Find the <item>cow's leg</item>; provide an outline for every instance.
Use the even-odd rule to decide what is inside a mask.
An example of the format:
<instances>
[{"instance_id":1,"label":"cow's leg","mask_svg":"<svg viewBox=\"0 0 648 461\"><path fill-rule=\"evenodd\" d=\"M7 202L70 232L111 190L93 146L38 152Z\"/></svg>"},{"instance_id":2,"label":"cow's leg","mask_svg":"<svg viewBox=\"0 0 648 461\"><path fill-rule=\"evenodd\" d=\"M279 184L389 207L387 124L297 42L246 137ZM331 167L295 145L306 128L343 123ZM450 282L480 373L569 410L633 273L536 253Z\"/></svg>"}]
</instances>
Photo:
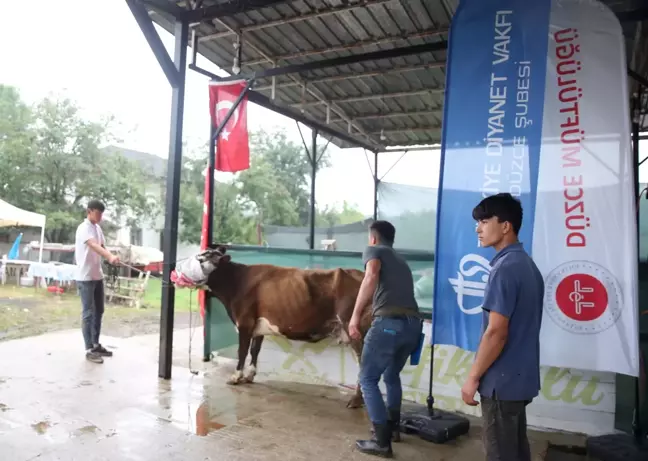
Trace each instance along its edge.
<instances>
[{"instance_id":1,"label":"cow's leg","mask_svg":"<svg viewBox=\"0 0 648 461\"><path fill-rule=\"evenodd\" d=\"M362 394L358 377L355 390L353 397L349 400L347 404L347 408L353 409L362 408L364 404L364 400ZM357 358L359 364L361 359L363 346L363 341L354 341L350 344Z\"/></svg>"},{"instance_id":2,"label":"cow's leg","mask_svg":"<svg viewBox=\"0 0 648 461\"><path fill-rule=\"evenodd\" d=\"M250 346L251 338L251 331L248 329L243 329L239 328L239 337L238 358L238 362L235 373L228 379L227 383L234 385L244 382L243 370Z\"/></svg>"},{"instance_id":3,"label":"cow's leg","mask_svg":"<svg viewBox=\"0 0 648 461\"><path fill-rule=\"evenodd\" d=\"M255 377L257 369L257 364L258 356L260 352L264 337L265 336L255 336L251 341L250 353L251 357L251 362L250 366L246 368L244 375L245 382L253 383Z\"/></svg>"}]
</instances>

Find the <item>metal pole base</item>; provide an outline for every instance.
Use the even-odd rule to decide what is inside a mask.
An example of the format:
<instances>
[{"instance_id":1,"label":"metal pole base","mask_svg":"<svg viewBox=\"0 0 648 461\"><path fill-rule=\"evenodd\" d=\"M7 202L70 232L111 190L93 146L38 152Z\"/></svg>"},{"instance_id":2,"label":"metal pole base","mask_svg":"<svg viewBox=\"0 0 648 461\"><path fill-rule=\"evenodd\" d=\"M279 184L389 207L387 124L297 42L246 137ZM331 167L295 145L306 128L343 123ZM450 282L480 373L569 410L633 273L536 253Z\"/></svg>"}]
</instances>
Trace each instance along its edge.
<instances>
[{"instance_id":1,"label":"metal pole base","mask_svg":"<svg viewBox=\"0 0 648 461\"><path fill-rule=\"evenodd\" d=\"M586 442L586 448L589 459L603 461L644 461L648 459L648 440L641 444L632 436L628 434L610 434L602 436L589 437Z\"/></svg>"}]
</instances>

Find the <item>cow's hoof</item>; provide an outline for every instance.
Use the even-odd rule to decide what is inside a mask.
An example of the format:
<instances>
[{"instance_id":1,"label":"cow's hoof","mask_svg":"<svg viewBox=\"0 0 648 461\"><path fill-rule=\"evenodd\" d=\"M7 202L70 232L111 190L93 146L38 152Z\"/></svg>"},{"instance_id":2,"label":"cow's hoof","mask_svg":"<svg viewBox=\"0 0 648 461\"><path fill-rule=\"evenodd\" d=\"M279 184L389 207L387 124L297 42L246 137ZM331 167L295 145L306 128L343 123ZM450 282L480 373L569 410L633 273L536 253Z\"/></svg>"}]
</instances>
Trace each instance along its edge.
<instances>
[{"instance_id":1,"label":"cow's hoof","mask_svg":"<svg viewBox=\"0 0 648 461\"><path fill-rule=\"evenodd\" d=\"M347 408L352 409L362 408L364 404L364 400L363 400L362 396L354 395L348 402L346 406Z\"/></svg>"},{"instance_id":2,"label":"cow's hoof","mask_svg":"<svg viewBox=\"0 0 648 461\"><path fill-rule=\"evenodd\" d=\"M242 383L243 382L246 383L253 383L256 375L256 367L252 365L250 365L250 366L246 368Z\"/></svg>"},{"instance_id":3,"label":"cow's hoof","mask_svg":"<svg viewBox=\"0 0 648 461\"><path fill-rule=\"evenodd\" d=\"M237 370L227 381L227 384L234 385L236 385L244 382L244 378L242 372Z\"/></svg>"}]
</instances>

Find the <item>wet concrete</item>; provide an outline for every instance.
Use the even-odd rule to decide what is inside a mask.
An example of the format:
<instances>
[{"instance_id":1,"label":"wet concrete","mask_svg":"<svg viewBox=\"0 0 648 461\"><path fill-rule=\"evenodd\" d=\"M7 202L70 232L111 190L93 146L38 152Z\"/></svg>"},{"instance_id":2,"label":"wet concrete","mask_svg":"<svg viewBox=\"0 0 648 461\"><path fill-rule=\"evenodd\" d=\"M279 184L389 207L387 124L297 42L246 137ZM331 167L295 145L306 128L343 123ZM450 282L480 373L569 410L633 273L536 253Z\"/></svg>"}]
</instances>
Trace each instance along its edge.
<instances>
[{"instance_id":1,"label":"wet concrete","mask_svg":"<svg viewBox=\"0 0 648 461\"><path fill-rule=\"evenodd\" d=\"M158 335L140 336L126 339L105 337L102 342L116 354L101 365L86 362L83 356L81 332L74 330L0 343L0 459L13 461L42 460L277 460L362 460L373 459L354 450L355 438L368 436L368 422L364 410L349 410L344 407L349 393L336 387L265 380L261 369L256 384L232 387L224 383L233 370L233 363L222 360L204 365L200 360L200 329L195 332L191 365L199 374L192 374L188 367L187 331L177 331L172 381L157 379ZM439 461L483 459L478 428L475 424L469 435L440 447L410 436L394 446L396 459ZM556 435L532 433L534 459L543 460L549 439Z\"/></svg>"}]
</instances>

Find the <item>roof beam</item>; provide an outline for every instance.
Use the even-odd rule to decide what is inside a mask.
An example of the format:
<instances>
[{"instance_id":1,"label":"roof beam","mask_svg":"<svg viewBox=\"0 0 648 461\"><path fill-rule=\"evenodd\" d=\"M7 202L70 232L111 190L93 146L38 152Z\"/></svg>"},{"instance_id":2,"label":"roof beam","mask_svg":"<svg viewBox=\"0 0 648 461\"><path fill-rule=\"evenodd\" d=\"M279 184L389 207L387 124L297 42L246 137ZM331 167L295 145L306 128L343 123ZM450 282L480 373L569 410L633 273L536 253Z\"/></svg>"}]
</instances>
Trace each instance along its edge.
<instances>
[{"instance_id":1,"label":"roof beam","mask_svg":"<svg viewBox=\"0 0 648 461\"><path fill-rule=\"evenodd\" d=\"M648 7L639 8L634 10L619 12L615 13L619 21L623 23L626 22L642 22L648 20Z\"/></svg>"},{"instance_id":2,"label":"roof beam","mask_svg":"<svg viewBox=\"0 0 648 461\"><path fill-rule=\"evenodd\" d=\"M320 133L335 137L349 144L366 149L373 152L376 152L376 146L371 144L366 143L349 134L339 131L327 125L300 114L279 106L274 103L268 97L250 89L247 94L249 101L299 122L313 129L317 129ZM189 64L189 68L216 81L221 81L220 77L193 64ZM344 119L340 121L346 122Z\"/></svg>"},{"instance_id":3,"label":"roof beam","mask_svg":"<svg viewBox=\"0 0 648 461\"><path fill-rule=\"evenodd\" d=\"M240 34L288 24L310 20L327 16L355 10L355 9L368 7L385 3L393 2L396 0L361 0L360 2L350 5L346 5L330 8L315 10L314 12L288 18L284 18L263 23L243 27L239 29ZM218 39L236 34L230 31L224 31L211 34L199 38L200 42Z\"/></svg>"},{"instance_id":4,"label":"roof beam","mask_svg":"<svg viewBox=\"0 0 648 461\"><path fill-rule=\"evenodd\" d=\"M139 2L151 8L151 9L167 13L177 19L183 15L187 11L167 0L139 0Z\"/></svg>"},{"instance_id":5,"label":"roof beam","mask_svg":"<svg viewBox=\"0 0 648 461\"><path fill-rule=\"evenodd\" d=\"M433 88L429 88L402 92L384 93L359 96L328 100L326 101L311 101L291 104L291 107L300 108L317 105L322 103L329 104L348 103L359 102L377 99L395 98L431 94L439 94L444 92L446 88L440 87L435 87Z\"/></svg>"},{"instance_id":6,"label":"roof beam","mask_svg":"<svg viewBox=\"0 0 648 461\"><path fill-rule=\"evenodd\" d=\"M298 64L287 65L282 67L277 67L248 74L256 76L254 78L265 78L290 74L300 73L362 62L394 58L443 50L447 48L447 42L444 40L439 42L390 49L361 54L339 57ZM237 80L241 78L241 74L228 77L226 80Z\"/></svg>"},{"instance_id":7,"label":"roof beam","mask_svg":"<svg viewBox=\"0 0 648 461\"><path fill-rule=\"evenodd\" d=\"M348 132L352 133L352 127L355 126L356 130L371 144L376 143L359 124L354 124L342 108L334 104L327 104L328 110L329 110L334 112L342 118L348 123ZM320 101L325 101L325 97L320 91L313 87L309 87L304 83L299 81L299 78L295 76L289 76L292 80L300 84L303 94L308 93ZM265 52L252 42L249 39L246 44L257 51L256 52L265 57L271 59ZM223 26L231 30L234 30L221 20L217 19ZM229 76L229 79L243 78L242 75ZM218 79L222 81L226 79L220 78ZM276 61L272 63L276 65Z\"/></svg>"},{"instance_id":8,"label":"roof beam","mask_svg":"<svg viewBox=\"0 0 648 461\"><path fill-rule=\"evenodd\" d=\"M372 39L331 47L299 52L285 55L272 56L272 61L285 61L328 53L349 51L354 49L386 44L404 40L426 38L438 36L449 33L447 28L436 28L418 32L411 34L404 34L377 39ZM249 66L260 65L266 63L268 59L261 59L253 61L243 62L242 65ZM446 50L447 44L444 39L446 46L436 51Z\"/></svg>"},{"instance_id":9,"label":"roof beam","mask_svg":"<svg viewBox=\"0 0 648 461\"><path fill-rule=\"evenodd\" d=\"M317 83L328 83L363 78L377 77L390 74L398 74L415 71L446 67L446 62L436 62L418 65L384 68L363 72L359 72L318 78L305 79L306 84ZM278 83L275 88L286 88L298 86L295 82ZM272 85L260 86L255 88L256 91L268 91L273 89ZM265 78L256 76L258 79Z\"/></svg>"},{"instance_id":10,"label":"roof beam","mask_svg":"<svg viewBox=\"0 0 648 461\"><path fill-rule=\"evenodd\" d=\"M372 131L371 134L375 135L379 135L400 134L410 132L433 132L439 135L441 134L441 126L435 125L430 126L410 127L406 127L395 129Z\"/></svg>"},{"instance_id":11,"label":"roof beam","mask_svg":"<svg viewBox=\"0 0 648 461\"><path fill-rule=\"evenodd\" d=\"M355 121L363 121L380 120L384 119L408 117L417 116L437 116L442 114L443 110L441 108L437 109L429 109L417 111L405 112L394 112L370 114L361 116L353 117L352 120ZM333 118L329 120L329 123L341 123L345 121L343 119L337 118Z\"/></svg>"},{"instance_id":12,"label":"roof beam","mask_svg":"<svg viewBox=\"0 0 648 461\"><path fill-rule=\"evenodd\" d=\"M180 74L164 45L144 5L139 0L126 0L126 2L160 65L168 80L172 88L179 88L181 81Z\"/></svg>"},{"instance_id":13,"label":"roof beam","mask_svg":"<svg viewBox=\"0 0 648 461\"><path fill-rule=\"evenodd\" d=\"M211 20L234 15L268 7L278 4L285 3L290 3L295 0L237 0L219 4L183 12L182 19L191 23Z\"/></svg>"},{"instance_id":14,"label":"roof beam","mask_svg":"<svg viewBox=\"0 0 648 461\"><path fill-rule=\"evenodd\" d=\"M396 153L409 152L426 151L439 149L439 145L438 143L426 145L420 145L417 141L416 147L409 148L405 146L401 147L402 146L397 146L389 147L379 153Z\"/></svg>"},{"instance_id":15,"label":"roof beam","mask_svg":"<svg viewBox=\"0 0 648 461\"><path fill-rule=\"evenodd\" d=\"M378 152L379 154L386 153L412 152L416 151L420 151L437 150L441 149L441 139L431 141L424 141L418 140L402 142L395 142L387 146L382 150Z\"/></svg>"},{"instance_id":16,"label":"roof beam","mask_svg":"<svg viewBox=\"0 0 648 461\"><path fill-rule=\"evenodd\" d=\"M629 68L627 70L629 78L630 77L645 88L648 89L648 79L647 79L639 74L635 71Z\"/></svg>"}]
</instances>

